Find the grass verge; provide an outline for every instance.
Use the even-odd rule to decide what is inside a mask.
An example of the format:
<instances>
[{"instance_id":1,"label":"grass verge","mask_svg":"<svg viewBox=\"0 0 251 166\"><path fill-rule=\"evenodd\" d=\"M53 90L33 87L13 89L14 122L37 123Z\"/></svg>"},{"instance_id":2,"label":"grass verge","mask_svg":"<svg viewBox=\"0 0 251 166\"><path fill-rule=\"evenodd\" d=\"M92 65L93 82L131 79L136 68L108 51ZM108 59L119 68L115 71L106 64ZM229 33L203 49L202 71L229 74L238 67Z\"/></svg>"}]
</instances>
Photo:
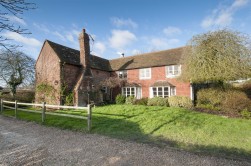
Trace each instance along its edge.
<instances>
[{"instance_id":1,"label":"grass verge","mask_svg":"<svg viewBox=\"0 0 251 166\"><path fill-rule=\"evenodd\" d=\"M165 145L176 147L195 152L234 157L243 158L251 160L251 120L239 119L235 119L202 113L187 110L179 108L161 107L133 106L129 105L108 105L110 106L96 107L93 111L92 123L93 125L91 132L121 139L131 140L139 142L155 144L160 146ZM76 130L86 132L87 130L87 121L77 119L47 115L46 120L44 124L48 126L54 126L66 129ZM19 112L18 118L39 123L41 123L41 114ZM5 111L3 115L14 116L14 111ZM75 111L74 114L86 116L86 113ZM59 113L71 113L68 111L56 111Z\"/></svg>"}]
</instances>

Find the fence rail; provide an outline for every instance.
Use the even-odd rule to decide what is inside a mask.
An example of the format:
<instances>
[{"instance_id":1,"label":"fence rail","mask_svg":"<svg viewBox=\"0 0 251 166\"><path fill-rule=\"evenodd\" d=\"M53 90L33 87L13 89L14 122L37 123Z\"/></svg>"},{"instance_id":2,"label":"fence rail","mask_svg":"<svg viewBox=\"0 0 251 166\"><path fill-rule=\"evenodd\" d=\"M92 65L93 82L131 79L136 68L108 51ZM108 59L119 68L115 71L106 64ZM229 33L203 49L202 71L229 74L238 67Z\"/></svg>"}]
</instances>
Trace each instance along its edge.
<instances>
[{"instance_id":1,"label":"fence rail","mask_svg":"<svg viewBox=\"0 0 251 166\"><path fill-rule=\"evenodd\" d=\"M21 111L33 113L40 113L41 115L41 119L43 124L44 123L46 119L46 115L50 115L66 117L82 119L88 120L87 121L88 132L89 131L91 130L92 118L92 110L91 105L87 105L87 107L66 106L55 105L51 105L47 104L44 102L42 104L24 103L19 102L15 101L15 102L3 100L1 98L1 105L0 110L2 114L4 110L4 108L13 109L14 109L15 113L15 116L17 119L18 111ZM54 108L58 109L62 108L63 109L74 109L85 110L87 113L87 117L78 115L65 114L61 113L48 112L47 113L46 108ZM19 105L28 106L32 106L41 107L41 111L24 109L25 108L18 108ZM15 107L11 107L3 104L9 104L13 104L14 106Z\"/></svg>"}]
</instances>

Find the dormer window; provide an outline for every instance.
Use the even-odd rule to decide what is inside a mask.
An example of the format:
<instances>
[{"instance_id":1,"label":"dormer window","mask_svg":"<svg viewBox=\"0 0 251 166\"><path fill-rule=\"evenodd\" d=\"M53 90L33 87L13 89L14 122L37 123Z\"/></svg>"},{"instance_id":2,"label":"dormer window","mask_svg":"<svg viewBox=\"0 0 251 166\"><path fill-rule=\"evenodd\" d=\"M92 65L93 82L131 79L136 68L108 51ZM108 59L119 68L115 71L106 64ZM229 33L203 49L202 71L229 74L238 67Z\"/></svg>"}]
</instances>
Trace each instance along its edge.
<instances>
[{"instance_id":1,"label":"dormer window","mask_svg":"<svg viewBox=\"0 0 251 166\"><path fill-rule=\"evenodd\" d=\"M181 65L169 65L171 66L166 66L166 77L175 77L180 75L181 73Z\"/></svg>"},{"instance_id":2,"label":"dormer window","mask_svg":"<svg viewBox=\"0 0 251 166\"><path fill-rule=\"evenodd\" d=\"M123 79L127 79L127 70L122 70L124 71L117 71L118 78Z\"/></svg>"}]
</instances>

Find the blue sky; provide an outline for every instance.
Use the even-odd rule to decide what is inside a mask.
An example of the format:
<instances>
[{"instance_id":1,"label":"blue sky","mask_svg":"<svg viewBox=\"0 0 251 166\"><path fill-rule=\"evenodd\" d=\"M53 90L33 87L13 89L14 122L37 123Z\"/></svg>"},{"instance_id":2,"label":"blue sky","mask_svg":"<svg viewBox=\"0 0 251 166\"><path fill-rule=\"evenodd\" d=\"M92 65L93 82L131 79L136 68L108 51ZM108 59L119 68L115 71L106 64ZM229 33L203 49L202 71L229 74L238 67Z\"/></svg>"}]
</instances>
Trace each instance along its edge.
<instances>
[{"instance_id":1,"label":"blue sky","mask_svg":"<svg viewBox=\"0 0 251 166\"><path fill-rule=\"evenodd\" d=\"M47 39L66 46L79 50L78 35L83 28L95 39L91 44L91 49L92 53L107 59L119 58L118 52L124 52L126 56L142 53L167 49L184 46L193 35L225 27L251 35L251 4L250 0L191 0L187 1L183 0L177 0L173 1L167 0L38 0L33 2L37 4L37 9L26 12L22 16L23 20L13 18L12 21L28 29L33 34L27 35L20 35L8 32L2 32L4 36L13 39L12 41L24 46L20 50L36 59L42 46L43 42Z\"/></svg>"}]
</instances>

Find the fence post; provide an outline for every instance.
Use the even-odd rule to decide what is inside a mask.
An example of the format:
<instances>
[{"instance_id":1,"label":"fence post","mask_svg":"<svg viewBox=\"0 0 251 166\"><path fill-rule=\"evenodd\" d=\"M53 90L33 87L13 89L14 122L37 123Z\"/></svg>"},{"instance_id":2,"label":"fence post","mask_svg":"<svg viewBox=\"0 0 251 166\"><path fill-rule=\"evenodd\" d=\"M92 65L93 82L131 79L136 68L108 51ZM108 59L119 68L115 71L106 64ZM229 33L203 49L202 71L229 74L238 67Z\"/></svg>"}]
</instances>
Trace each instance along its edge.
<instances>
[{"instance_id":1,"label":"fence post","mask_svg":"<svg viewBox=\"0 0 251 166\"><path fill-rule=\"evenodd\" d=\"M46 106L45 107L46 102L43 102L42 105L42 122L43 124L45 120L45 116Z\"/></svg>"},{"instance_id":2,"label":"fence post","mask_svg":"<svg viewBox=\"0 0 251 166\"><path fill-rule=\"evenodd\" d=\"M17 118L17 108L18 110L17 100L15 100L15 118Z\"/></svg>"},{"instance_id":3,"label":"fence post","mask_svg":"<svg viewBox=\"0 0 251 166\"><path fill-rule=\"evenodd\" d=\"M1 113L3 113L3 99L1 99Z\"/></svg>"},{"instance_id":4,"label":"fence post","mask_svg":"<svg viewBox=\"0 0 251 166\"><path fill-rule=\"evenodd\" d=\"M91 123L92 119L92 109L90 104L88 104L87 107L87 112L88 116L87 119L88 127L88 131L92 130L91 129L92 121Z\"/></svg>"}]
</instances>

